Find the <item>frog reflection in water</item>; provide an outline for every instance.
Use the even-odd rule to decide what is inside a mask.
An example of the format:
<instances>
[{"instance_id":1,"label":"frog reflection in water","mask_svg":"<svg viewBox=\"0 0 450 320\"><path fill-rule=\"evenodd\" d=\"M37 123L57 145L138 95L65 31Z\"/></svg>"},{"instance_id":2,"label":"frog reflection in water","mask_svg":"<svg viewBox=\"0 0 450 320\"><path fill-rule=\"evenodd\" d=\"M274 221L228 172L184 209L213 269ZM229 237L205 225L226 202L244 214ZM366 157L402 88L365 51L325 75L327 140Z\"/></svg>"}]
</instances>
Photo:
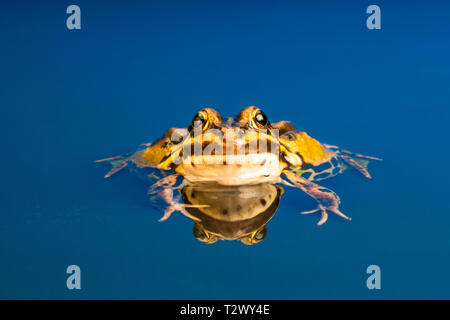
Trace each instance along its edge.
<instances>
[{"instance_id":1,"label":"frog reflection in water","mask_svg":"<svg viewBox=\"0 0 450 320\"><path fill-rule=\"evenodd\" d=\"M208 243L213 243L219 240L239 240L244 243L250 245L260 242L265 238L267 231L266 224L274 215L278 208L283 190L281 186L266 183L264 184L237 186L226 186L206 184L189 185L184 187L180 190L183 202L186 206L186 210L191 216L195 218L193 230L194 236L199 240Z\"/></svg>"},{"instance_id":2,"label":"frog reflection in water","mask_svg":"<svg viewBox=\"0 0 450 320\"><path fill-rule=\"evenodd\" d=\"M218 112L210 108L204 108L199 111L186 129L173 128L168 130L164 137L154 143L144 144L137 152L116 157L99 160L97 162L109 162L113 168L105 175L105 179L124 168L128 167L139 174L156 181L151 186L149 192L153 199L160 198L166 203L162 220L166 220L174 211L178 211L196 221L194 234L199 235L204 234L209 243L208 234L213 239L246 239L244 234L224 236L222 231L217 233L208 229L212 225L205 222L212 217L218 217L215 207L220 208L219 203L215 204L211 201L213 193L202 193L204 204L188 196L190 186L200 184L234 187L242 191L244 186L262 192L265 188L254 186L282 184L300 189L317 201L317 208L303 214L318 212L322 215L318 223L320 226L327 221L329 211L347 220L351 220L339 210L340 199L335 192L315 182L335 176L348 168L354 168L367 178L372 178L366 168L370 160L381 160L376 158L353 153L332 145L322 144L304 132L298 130L288 121L271 123L263 112L258 107L250 106L240 111L236 118L224 121ZM242 242L254 243L260 229L255 228L253 238ZM176 190L181 191L183 202L177 194ZM218 194L227 194L222 187ZM145 169L153 169L152 173L148 174ZM250 214L256 216L256 210ZM181 177L181 185L177 184Z\"/></svg>"}]
</instances>

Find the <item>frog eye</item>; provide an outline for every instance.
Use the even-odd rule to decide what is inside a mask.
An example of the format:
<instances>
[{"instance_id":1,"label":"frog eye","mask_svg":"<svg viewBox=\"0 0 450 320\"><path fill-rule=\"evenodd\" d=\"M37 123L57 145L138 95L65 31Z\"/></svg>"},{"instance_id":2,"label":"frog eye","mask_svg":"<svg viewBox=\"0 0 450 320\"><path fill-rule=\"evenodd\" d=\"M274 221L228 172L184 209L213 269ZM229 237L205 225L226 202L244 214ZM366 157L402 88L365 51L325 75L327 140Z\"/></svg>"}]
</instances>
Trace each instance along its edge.
<instances>
[{"instance_id":1,"label":"frog eye","mask_svg":"<svg viewBox=\"0 0 450 320\"><path fill-rule=\"evenodd\" d=\"M246 237L240 239L242 243L249 245L252 245L260 242L265 239L265 238L267 234L267 229L265 225L263 228Z\"/></svg>"},{"instance_id":2,"label":"frog eye","mask_svg":"<svg viewBox=\"0 0 450 320\"><path fill-rule=\"evenodd\" d=\"M266 128L268 124L268 119L264 112L260 111L262 110L257 110L254 116L254 121L256 124L258 128Z\"/></svg>"},{"instance_id":3,"label":"frog eye","mask_svg":"<svg viewBox=\"0 0 450 320\"><path fill-rule=\"evenodd\" d=\"M207 116L204 111L200 111L193 117L192 122L192 127L195 128L201 128L207 121Z\"/></svg>"},{"instance_id":4,"label":"frog eye","mask_svg":"<svg viewBox=\"0 0 450 320\"><path fill-rule=\"evenodd\" d=\"M264 228L255 233L255 235L253 237L255 243L262 241L266 236L267 232L267 228L265 226Z\"/></svg>"},{"instance_id":5,"label":"frog eye","mask_svg":"<svg viewBox=\"0 0 450 320\"><path fill-rule=\"evenodd\" d=\"M202 242L204 242L210 244L214 243L218 241L217 237L215 237L206 231L200 226L196 223L194 223L193 230L193 234L196 239Z\"/></svg>"}]
</instances>

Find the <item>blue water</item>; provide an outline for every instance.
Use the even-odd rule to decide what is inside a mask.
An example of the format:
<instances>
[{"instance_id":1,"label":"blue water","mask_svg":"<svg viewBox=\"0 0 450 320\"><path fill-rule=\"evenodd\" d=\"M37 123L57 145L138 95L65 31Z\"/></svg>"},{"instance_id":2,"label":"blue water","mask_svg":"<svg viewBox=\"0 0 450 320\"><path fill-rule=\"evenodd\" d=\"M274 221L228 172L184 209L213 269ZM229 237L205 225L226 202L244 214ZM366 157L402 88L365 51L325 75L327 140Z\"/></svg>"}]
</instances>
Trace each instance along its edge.
<instances>
[{"instance_id":1,"label":"blue water","mask_svg":"<svg viewBox=\"0 0 450 320\"><path fill-rule=\"evenodd\" d=\"M200 1L177 2L78 1L82 14L82 29L70 31L65 26L67 1L44 2L20 1L3 6L0 15L0 96L2 151L0 177L0 298L55 299L103 298L194 299L311 299L450 298L449 214L448 187L450 152L448 146L448 123L450 112L450 4L442 2L375 1L381 7L381 30L367 30L365 20L368 1L301 1L270 2ZM93 160L132 151L141 143L159 138L168 127L186 127L199 107L212 106L228 117L249 105L259 105L272 121L290 120L321 141L385 159L370 166L373 179L368 181L352 170L322 184L336 191L342 199L341 210L353 218L350 222L334 216L322 227L316 226L318 215L300 216L299 211L312 209L315 204L298 190L287 189L277 213L269 223L266 240L253 246L223 241L208 246L192 237L192 220L175 213L167 222L157 222L162 214L152 207L146 195L149 183L125 172L104 181L107 167L93 164ZM66 289L66 268L73 263L82 269L81 291ZM366 268L373 263L381 267L381 290L366 289Z\"/></svg>"}]
</instances>

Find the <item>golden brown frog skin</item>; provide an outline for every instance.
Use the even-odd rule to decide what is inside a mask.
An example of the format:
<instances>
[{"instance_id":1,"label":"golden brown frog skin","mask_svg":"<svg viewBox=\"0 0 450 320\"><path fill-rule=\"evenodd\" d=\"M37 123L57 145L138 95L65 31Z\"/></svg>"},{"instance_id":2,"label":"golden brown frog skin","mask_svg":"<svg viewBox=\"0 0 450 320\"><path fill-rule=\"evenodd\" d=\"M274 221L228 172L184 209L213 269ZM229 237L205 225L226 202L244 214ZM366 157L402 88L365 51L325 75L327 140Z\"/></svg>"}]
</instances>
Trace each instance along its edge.
<instances>
[{"instance_id":1,"label":"golden brown frog skin","mask_svg":"<svg viewBox=\"0 0 450 320\"><path fill-rule=\"evenodd\" d=\"M318 205L316 209L304 213L321 212L321 218L318 224L323 224L327 220L328 212L332 212L346 219L350 219L339 210L340 199L332 190L320 186L314 182L337 175L352 166L368 178L372 178L367 170L368 161L379 159L349 152L338 147L320 143L305 132L299 131L288 121L270 123L265 114L257 107L251 106L241 110L235 119L224 121L218 112L210 108L203 108L194 117L191 123L186 129L176 128L169 129L162 138L153 143L144 144L142 149L132 154L100 160L109 162L114 167L104 176L107 178L130 164L136 169L151 168L160 170L167 175L152 185L149 194L160 197L168 204L161 220L167 219L173 211L179 211L196 220L186 209L186 205L173 198L173 190L180 188L175 186L178 177L184 177L183 185L195 183L214 183L227 186L254 185L264 183L283 184L301 189L317 201Z\"/></svg>"}]
</instances>

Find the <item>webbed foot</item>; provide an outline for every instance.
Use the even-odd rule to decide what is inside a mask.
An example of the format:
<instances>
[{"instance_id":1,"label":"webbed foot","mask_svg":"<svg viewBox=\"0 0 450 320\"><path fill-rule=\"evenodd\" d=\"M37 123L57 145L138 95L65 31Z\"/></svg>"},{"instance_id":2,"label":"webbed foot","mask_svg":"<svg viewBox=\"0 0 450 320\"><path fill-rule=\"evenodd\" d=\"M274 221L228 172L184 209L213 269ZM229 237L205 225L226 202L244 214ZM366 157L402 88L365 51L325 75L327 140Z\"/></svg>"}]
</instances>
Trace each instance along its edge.
<instances>
[{"instance_id":1,"label":"webbed foot","mask_svg":"<svg viewBox=\"0 0 450 320\"><path fill-rule=\"evenodd\" d=\"M127 154L119 156L112 157L98 160L94 161L97 163L105 162L109 162L111 164L112 168L104 177L105 179L110 177L114 174L126 167L128 165L129 157L132 153L127 153Z\"/></svg>"},{"instance_id":2,"label":"webbed foot","mask_svg":"<svg viewBox=\"0 0 450 320\"><path fill-rule=\"evenodd\" d=\"M363 162L365 163L360 163L355 160L349 156L341 154L340 156L343 161L357 170L363 175L367 178L370 179L372 178L370 174L367 169L367 165L368 161Z\"/></svg>"},{"instance_id":3,"label":"webbed foot","mask_svg":"<svg viewBox=\"0 0 450 320\"><path fill-rule=\"evenodd\" d=\"M370 160L382 161L382 159L370 156L363 155L358 153L354 153L347 150L342 149L337 146L333 145L324 144L325 147L336 152L343 161L348 165L354 168L367 178L371 180L371 176L367 169Z\"/></svg>"},{"instance_id":4,"label":"webbed foot","mask_svg":"<svg viewBox=\"0 0 450 320\"><path fill-rule=\"evenodd\" d=\"M318 202L318 207L314 210L302 212L302 214L309 214L321 211L321 218L317 225L322 225L327 221L328 217L328 211L332 212L345 219L350 220L352 219L342 213L339 209L340 199L336 193L328 188L322 187L293 173L288 172L284 174L288 179L294 186L299 188L313 198ZM284 182L288 185L291 185L287 182Z\"/></svg>"},{"instance_id":5,"label":"webbed foot","mask_svg":"<svg viewBox=\"0 0 450 320\"><path fill-rule=\"evenodd\" d=\"M175 174L172 174L161 179L152 185L149 190L148 194L151 195L151 199L154 200L159 199L163 200L165 204L164 212L163 216L157 221L164 221L168 219L173 213L177 211L190 218L196 221L199 221L199 219L193 216L186 211L184 207L191 206L181 203L181 197L179 196L174 197L174 190L177 190L182 187L183 183L179 186L175 186L179 176Z\"/></svg>"}]
</instances>

